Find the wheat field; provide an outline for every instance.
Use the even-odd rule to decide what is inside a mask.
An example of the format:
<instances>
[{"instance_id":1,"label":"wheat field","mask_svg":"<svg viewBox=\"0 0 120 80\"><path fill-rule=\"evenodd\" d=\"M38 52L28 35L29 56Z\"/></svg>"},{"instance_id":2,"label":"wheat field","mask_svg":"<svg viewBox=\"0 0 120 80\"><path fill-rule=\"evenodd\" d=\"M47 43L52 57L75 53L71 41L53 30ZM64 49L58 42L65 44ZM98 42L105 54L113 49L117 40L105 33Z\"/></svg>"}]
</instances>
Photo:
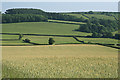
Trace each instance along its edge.
<instances>
[{"instance_id":1,"label":"wheat field","mask_svg":"<svg viewBox=\"0 0 120 80\"><path fill-rule=\"evenodd\" d=\"M68 44L70 45L54 45L50 46L46 45L36 46L3 46L2 49L3 68L2 75L3 78L117 78L118 76L117 72L118 66L118 50L116 49L102 46L96 45L80 44L72 45Z\"/></svg>"}]
</instances>

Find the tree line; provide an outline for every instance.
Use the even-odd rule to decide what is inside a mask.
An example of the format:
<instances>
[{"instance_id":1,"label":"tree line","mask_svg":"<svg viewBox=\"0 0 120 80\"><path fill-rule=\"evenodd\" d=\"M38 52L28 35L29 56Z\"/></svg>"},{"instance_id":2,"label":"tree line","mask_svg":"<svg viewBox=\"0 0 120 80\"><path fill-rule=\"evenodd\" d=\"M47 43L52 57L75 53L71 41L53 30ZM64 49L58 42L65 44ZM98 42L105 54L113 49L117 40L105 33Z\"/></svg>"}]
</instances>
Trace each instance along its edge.
<instances>
[{"instance_id":1,"label":"tree line","mask_svg":"<svg viewBox=\"0 0 120 80\"><path fill-rule=\"evenodd\" d=\"M32 9L24 8L20 8L18 9L10 9L6 10L5 14L3 14L2 19L3 19L3 23L7 23L22 22L34 22L47 21L49 19L59 20L72 21L82 22L86 22L87 20L81 17L82 18L78 18L74 16L62 14L63 13L55 13L45 12L39 9Z\"/></svg>"},{"instance_id":2,"label":"tree line","mask_svg":"<svg viewBox=\"0 0 120 80\"><path fill-rule=\"evenodd\" d=\"M41 15L29 14L3 14L2 17L2 23L11 23L24 22L36 22L47 21L49 20L45 17Z\"/></svg>"},{"instance_id":3,"label":"tree line","mask_svg":"<svg viewBox=\"0 0 120 80\"><path fill-rule=\"evenodd\" d=\"M41 14L42 15L46 13L42 10L40 9L27 8L12 8L14 9L10 9L6 10L5 14Z\"/></svg>"}]
</instances>

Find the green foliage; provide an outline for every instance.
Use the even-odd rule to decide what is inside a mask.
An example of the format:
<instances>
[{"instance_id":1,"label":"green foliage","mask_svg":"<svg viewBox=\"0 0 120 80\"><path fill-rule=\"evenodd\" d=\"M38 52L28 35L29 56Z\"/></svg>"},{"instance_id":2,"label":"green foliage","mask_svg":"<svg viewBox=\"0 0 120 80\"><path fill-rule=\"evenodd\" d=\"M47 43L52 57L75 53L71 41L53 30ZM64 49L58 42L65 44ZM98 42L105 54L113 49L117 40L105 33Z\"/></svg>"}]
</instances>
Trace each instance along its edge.
<instances>
[{"instance_id":1,"label":"green foliage","mask_svg":"<svg viewBox=\"0 0 120 80\"><path fill-rule=\"evenodd\" d=\"M82 13L80 14L78 13L73 14L75 13L66 13L66 15L69 15L74 16L78 18L83 18L85 20L89 19L87 18L81 14L84 14Z\"/></svg>"},{"instance_id":2,"label":"green foliage","mask_svg":"<svg viewBox=\"0 0 120 80\"><path fill-rule=\"evenodd\" d=\"M90 31L87 24L83 24L85 25L80 25L80 26L78 30L78 31L85 32L89 33Z\"/></svg>"},{"instance_id":3,"label":"green foliage","mask_svg":"<svg viewBox=\"0 0 120 80\"><path fill-rule=\"evenodd\" d=\"M110 16L103 14L99 13L97 14L93 13L95 14L84 14L84 15L89 17L90 18L94 18L92 17L99 19L111 20L115 20L116 19L112 16ZM108 14L110 14L109 12Z\"/></svg>"},{"instance_id":4,"label":"green foliage","mask_svg":"<svg viewBox=\"0 0 120 80\"><path fill-rule=\"evenodd\" d=\"M115 39L119 39L120 41L120 34L115 34Z\"/></svg>"},{"instance_id":5,"label":"green foliage","mask_svg":"<svg viewBox=\"0 0 120 80\"><path fill-rule=\"evenodd\" d=\"M24 22L36 22L47 21L47 18L41 15L29 14L3 14L2 17L2 23L11 23Z\"/></svg>"},{"instance_id":6,"label":"green foliage","mask_svg":"<svg viewBox=\"0 0 120 80\"><path fill-rule=\"evenodd\" d=\"M15 9L10 9L6 10L5 14L6 13L7 14L39 14L43 15L45 12L39 9L26 8L13 8Z\"/></svg>"},{"instance_id":7,"label":"green foliage","mask_svg":"<svg viewBox=\"0 0 120 80\"><path fill-rule=\"evenodd\" d=\"M107 32L103 34L103 37L106 38L113 38L113 34L111 32Z\"/></svg>"},{"instance_id":8,"label":"green foliage","mask_svg":"<svg viewBox=\"0 0 120 80\"><path fill-rule=\"evenodd\" d=\"M24 42L29 43L30 43L30 40L26 38L27 39L23 40Z\"/></svg>"},{"instance_id":9,"label":"green foliage","mask_svg":"<svg viewBox=\"0 0 120 80\"><path fill-rule=\"evenodd\" d=\"M79 29L77 30L79 31L91 33L92 32L93 33L94 32L101 33L101 34L109 32L113 32L117 30L118 30L118 25L116 21L107 20L101 19L97 20L99 19L93 18L89 20L87 20L87 24L81 25Z\"/></svg>"},{"instance_id":10,"label":"green foliage","mask_svg":"<svg viewBox=\"0 0 120 80\"><path fill-rule=\"evenodd\" d=\"M47 13L48 19L61 20L69 21L82 22L86 22L86 20L85 19L81 17L79 18L75 16L62 14L63 13Z\"/></svg>"},{"instance_id":11,"label":"green foliage","mask_svg":"<svg viewBox=\"0 0 120 80\"><path fill-rule=\"evenodd\" d=\"M94 14L94 12L93 11L89 11L88 14Z\"/></svg>"},{"instance_id":12,"label":"green foliage","mask_svg":"<svg viewBox=\"0 0 120 80\"><path fill-rule=\"evenodd\" d=\"M53 38L49 38L49 45L53 45L55 42Z\"/></svg>"},{"instance_id":13,"label":"green foliage","mask_svg":"<svg viewBox=\"0 0 120 80\"><path fill-rule=\"evenodd\" d=\"M100 37L107 38L113 38L113 34L111 32L107 32L103 33L104 34L94 32L92 35L93 38L102 38Z\"/></svg>"},{"instance_id":14,"label":"green foliage","mask_svg":"<svg viewBox=\"0 0 120 80\"><path fill-rule=\"evenodd\" d=\"M85 19L81 17L79 18L74 16L62 14L63 13L55 13L45 12L39 9L35 9L23 8L19 8L17 9L9 9L5 11L7 12L5 12L7 15L4 14L3 17L3 23L7 23L20 22L36 22L43 21L47 21L47 19L64 20L67 21L74 21L81 22L85 22ZM26 19L25 15L26 16L27 15L32 16ZM18 18L13 20L14 17L13 16L17 17ZM36 15L38 16L33 16L33 14ZM25 20L21 20L21 18L23 19ZM46 18L45 20L43 19ZM40 17L41 16L43 17ZM41 20L42 19L44 20Z\"/></svg>"},{"instance_id":15,"label":"green foliage","mask_svg":"<svg viewBox=\"0 0 120 80\"><path fill-rule=\"evenodd\" d=\"M93 38L101 38L103 35L101 33L97 33L95 31L92 35Z\"/></svg>"}]
</instances>

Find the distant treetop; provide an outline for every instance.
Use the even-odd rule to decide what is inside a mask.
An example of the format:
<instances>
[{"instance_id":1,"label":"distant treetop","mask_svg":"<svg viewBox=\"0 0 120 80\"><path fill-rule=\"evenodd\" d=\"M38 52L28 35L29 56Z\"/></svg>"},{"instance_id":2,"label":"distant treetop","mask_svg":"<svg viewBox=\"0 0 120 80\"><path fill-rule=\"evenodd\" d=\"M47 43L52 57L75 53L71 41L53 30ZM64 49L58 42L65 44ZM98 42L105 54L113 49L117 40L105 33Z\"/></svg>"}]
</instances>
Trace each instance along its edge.
<instances>
[{"instance_id":1,"label":"distant treetop","mask_svg":"<svg viewBox=\"0 0 120 80\"><path fill-rule=\"evenodd\" d=\"M4 13L9 14L44 14L45 12L43 10L30 8L13 8L15 9L10 9L6 10L6 12Z\"/></svg>"}]
</instances>

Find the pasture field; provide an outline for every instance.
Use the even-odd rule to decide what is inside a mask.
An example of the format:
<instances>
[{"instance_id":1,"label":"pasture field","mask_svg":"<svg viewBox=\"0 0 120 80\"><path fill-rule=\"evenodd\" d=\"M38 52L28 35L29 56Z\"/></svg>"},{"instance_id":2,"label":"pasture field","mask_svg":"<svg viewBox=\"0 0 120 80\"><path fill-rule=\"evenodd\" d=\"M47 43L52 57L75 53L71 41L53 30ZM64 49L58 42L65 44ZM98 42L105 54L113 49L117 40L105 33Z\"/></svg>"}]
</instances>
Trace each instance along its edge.
<instances>
[{"instance_id":1,"label":"pasture field","mask_svg":"<svg viewBox=\"0 0 120 80\"><path fill-rule=\"evenodd\" d=\"M48 42L49 38L53 38L55 40L55 44L69 44L73 43L71 44L76 43L74 44L79 43L81 42L76 41L74 38L70 37L60 37L46 36L24 36L23 39L26 39L27 38L31 40L31 42L32 42L40 44L48 44Z\"/></svg>"},{"instance_id":2,"label":"pasture field","mask_svg":"<svg viewBox=\"0 0 120 80\"><path fill-rule=\"evenodd\" d=\"M24 35L22 39L22 40L17 40L18 39L18 36L17 35L13 36L15 35L11 36L11 35L6 36L5 34L5 39L9 39L7 38L12 39L14 40L12 40L8 41L1 41L2 43L2 45L8 45L6 44L11 45L31 45L33 44L26 43L22 41L23 39L27 39L26 38L30 40L31 40L32 43L36 43L40 45L48 45L48 42L49 38L53 38L55 40L55 44L80 44L82 43L77 41L72 37L62 37L48 36L32 36ZM114 39L106 38L87 38L77 37L78 39L85 42L86 43L90 42L93 43L110 44L118 44L118 40ZM16 39L15 41L14 39Z\"/></svg>"},{"instance_id":3,"label":"pasture field","mask_svg":"<svg viewBox=\"0 0 120 80\"><path fill-rule=\"evenodd\" d=\"M2 35L2 39L18 39L20 37L17 35ZM1 36L1 35L0 34L0 36Z\"/></svg>"},{"instance_id":4,"label":"pasture field","mask_svg":"<svg viewBox=\"0 0 120 80\"><path fill-rule=\"evenodd\" d=\"M77 37L78 39L84 41L88 42L95 43L108 44L118 44L118 40L114 39L106 38L83 38Z\"/></svg>"},{"instance_id":5,"label":"pasture field","mask_svg":"<svg viewBox=\"0 0 120 80\"><path fill-rule=\"evenodd\" d=\"M77 37L78 39L82 41L95 43L108 44L118 44L118 40L114 39L106 38L87 38ZM69 43L67 44L72 43L81 43L77 41L73 38L71 37L54 37L50 36L56 41L56 44ZM27 38L31 40L33 42L39 43L43 43L47 44L48 40L50 37L44 36L24 36L23 39Z\"/></svg>"},{"instance_id":6,"label":"pasture field","mask_svg":"<svg viewBox=\"0 0 120 80\"><path fill-rule=\"evenodd\" d=\"M26 43L22 41L23 39L27 39L26 38L30 40L32 43L36 43L40 45L48 45L48 42L49 38L53 38L55 40L55 44L80 44L82 43L77 41L72 37L62 37L48 36L32 36L24 35L21 41L20 39L19 41L18 38L20 36L16 35L3 35L3 39L8 39L8 41L0 41L0 46L2 42L2 45L34 45L32 44ZM76 37L81 41L85 41L83 42L88 43L89 42L94 43L109 44L118 44L118 40L114 39L106 38L88 38ZM9 39L13 39L14 40L9 40Z\"/></svg>"},{"instance_id":7,"label":"pasture field","mask_svg":"<svg viewBox=\"0 0 120 80\"><path fill-rule=\"evenodd\" d=\"M50 46L46 45L38 46L26 46L28 47L22 46L4 46L2 47L3 55L3 69L2 73L3 73L2 77L5 78L117 78L118 76L117 72L118 66L118 51L117 49L101 46L96 45L80 44L75 45L73 44L69 44L67 45L56 45Z\"/></svg>"},{"instance_id":8,"label":"pasture field","mask_svg":"<svg viewBox=\"0 0 120 80\"><path fill-rule=\"evenodd\" d=\"M61 23L74 24L78 24L78 25L82 24L86 24L87 23L79 22L68 21L58 20L47 20L50 22Z\"/></svg>"},{"instance_id":9,"label":"pasture field","mask_svg":"<svg viewBox=\"0 0 120 80\"><path fill-rule=\"evenodd\" d=\"M29 38L32 43L36 43L40 45L48 45L48 42L49 38L53 38L55 40L55 44L71 44L76 43L74 44L81 43L77 41L71 37L60 37L46 36L31 36L25 35L23 36L22 40L19 40L18 41L19 36L17 35L2 35L3 37L3 41L0 41L0 45L19 45L17 46L21 45L25 46L23 45L34 45L32 44L26 43L22 41L24 39L28 38L28 40ZM9 41L4 41L4 39L7 39Z\"/></svg>"},{"instance_id":10,"label":"pasture field","mask_svg":"<svg viewBox=\"0 0 120 80\"><path fill-rule=\"evenodd\" d=\"M85 19L89 19L87 18L81 14L74 14L70 13L66 15L68 15L75 16L79 18L81 18L81 17Z\"/></svg>"},{"instance_id":11,"label":"pasture field","mask_svg":"<svg viewBox=\"0 0 120 80\"><path fill-rule=\"evenodd\" d=\"M83 35L81 36L91 35L91 33L87 33L74 31L74 30L79 28L79 25L75 25L67 24L56 23L42 22L25 22L23 23L17 23L3 24L2 31L4 33L19 33L24 34L22 33L27 33L34 34L32 33L39 34L50 34L55 35L53 34L58 35L58 34L61 35Z\"/></svg>"},{"instance_id":12,"label":"pasture field","mask_svg":"<svg viewBox=\"0 0 120 80\"><path fill-rule=\"evenodd\" d=\"M0 40L0 45L5 46L19 46L17 45L22 46L31 46L33 44L25 43L22 41L3 41L1 42Z\"/></svg>"},{"instance_id":13,"label":"pasture field","mask_svg":"<svg viewBox=\"0 0 120 80\"><path fill-rule=\"evenodd\" d=\"M106 19L110 20L114 20L116 19L112 16L110 16L99 14L83 14L89 17L90 18L94 17L100 19ZM70 15L78 17L78 18L83 17L85 19L89 19L81 14L74 14L70 13L72 14L68 14L66 15ZM118 18L117 14L113 15L117 18Z\"/></svg>"},{"instance_id":14,"label":"pasture field","mask_svg":"<svg viewBox=\"0 0 120 80\"><path fill-rule=\"evenodd\" d=\"M21 40L18 40L19 36L17 35L2 35L2 41L0 41L0 45L7 46L5 45L9 46L13 46L20 45L18 46L22 45L21 46L31 45L33 44L25 43Z\"/></svg>"},{"instance_id":15,"label":"pasture field","mask_svg":"<svg viewBox=\"0 0 120 80\"><path fill-rule=\"evenodd\" d=\"M83 14L91 18L94 17L100 19L105 19L110 20L114 20L116 19L112 16L103 15L97 14Z\"/></svg>"}]
</instances>

